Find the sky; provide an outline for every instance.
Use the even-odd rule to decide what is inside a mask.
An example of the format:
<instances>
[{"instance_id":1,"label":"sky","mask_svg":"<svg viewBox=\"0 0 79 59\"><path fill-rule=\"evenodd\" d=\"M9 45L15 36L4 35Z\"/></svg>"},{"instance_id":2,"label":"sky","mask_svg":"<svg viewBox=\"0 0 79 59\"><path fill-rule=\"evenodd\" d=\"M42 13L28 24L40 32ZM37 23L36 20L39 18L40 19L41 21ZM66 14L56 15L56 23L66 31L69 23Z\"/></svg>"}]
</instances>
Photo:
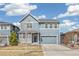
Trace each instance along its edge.
<instances>
[{"instance_id":1,"label":"sky","mask_svg":"<svg viewBox=\"0 0 79 59\"><path fill-rule=\"evenodd\" d=\"M77 3L23 3L25 4L21 3L23 4L17 3L18 4L12 3L0 3L0 21L3 21L13 23L15 25L19 25L19 23L18 23L22 18L25 14L31 13L32 15L38 19L44 18L45 19L53 19L51 20L55 19L59 21L60 21L60 26L59 24L60 30L60 32L66 32L71 31L75 29L79 28L79 4Z\"/></svg>"}]
</instances>

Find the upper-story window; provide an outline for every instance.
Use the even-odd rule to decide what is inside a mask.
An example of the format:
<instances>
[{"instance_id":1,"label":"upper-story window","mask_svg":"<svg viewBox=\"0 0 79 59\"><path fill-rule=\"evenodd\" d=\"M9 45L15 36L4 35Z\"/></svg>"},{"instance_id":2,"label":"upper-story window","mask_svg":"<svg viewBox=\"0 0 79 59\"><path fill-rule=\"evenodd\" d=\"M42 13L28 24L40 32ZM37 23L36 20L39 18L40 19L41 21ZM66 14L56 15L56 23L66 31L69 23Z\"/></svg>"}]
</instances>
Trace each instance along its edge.
<instances>
[{"instance_id":1,"label":"upper-story window","mask_svg":"<svg viewBox=\"0 0 79 59\"><path fill-rule=\"evenodd\" d=\"M27 23L27 28L32 28L32 23Z\"/></svg>"},{"instance_id":2,"label":"upper-story window","mask_svg":"<svg viewBox=\"0 0 79 59\"><path fill-rule=\"evenodd\" d=\"M1 25L1 29L3 29L3 25Z\"/></svg>"},{"instance_id":3,"label":"upper-story window","mask_svg":"<svg viewBox=\"0 0 79 59\"><path fill-rule=\"evenodd\" d=\"M45 24L45 28L48 28L48 24Z\"/></svg>"},{"instance_id":4,"label":"upper-story window","mask_svg":"<svg viewBox=\"0 0 79 59\"><path fill-rule=\"evenodd\" d=\"M52 26L54 25L50 24L50 28L54 27Z\"/></svg>"},{"instance_id":5,"label":"upper-story window","mask_svg":"<svg viewBox=\"0 0 79 59\"><path fill-rule=\"evenodd\" d=\"M6 26L2 25L1 24L1 29L7 29L7 26L5 25Z\"/></svg>"},{"instance_id":6,"label":"upper-story window","mask_svg":"<svg viewBox=\"0 0 79 59\"><path fill-rule=\"evenodd\" d=\"M45 28L45 24L40 24L40 28Z\"/></svg>"},{"instance_id":7,"label":"upper-story window","mask_svg":"<svg viewBox=\"0 0 79 59\"><path fill-rule=\"evenodd\" d=\"M58 24L40 24L40 28L57 28L58 26Z\"/></svg>"},{"instance_id":8,"label":"upper-story window","mask_svg":"<svg viewBox=\"0 0 79 59\"><path fill-rule=\"evenodd\" d=\"M7 29L7 26L4 26L4 29Z\"/></svg>"},{"instance_id":9,"label":"upper-story window","mask_svg":"<svg viewBox=\"0 0 79 59\"><path fill-rule=\"evenodd\" d=\"M57 28L59 26L56 24L55 23L54 28Z\"/></svg>"},{"instance_id":10,"label":"upper-story window","mask_svg":"<svg viewBox=\"0 0 79 59\"><path fill-rule=\"evenodd\" d=\"M25 33L23 33L23 38L25 38Z\"/></svg>"}]
</instances>

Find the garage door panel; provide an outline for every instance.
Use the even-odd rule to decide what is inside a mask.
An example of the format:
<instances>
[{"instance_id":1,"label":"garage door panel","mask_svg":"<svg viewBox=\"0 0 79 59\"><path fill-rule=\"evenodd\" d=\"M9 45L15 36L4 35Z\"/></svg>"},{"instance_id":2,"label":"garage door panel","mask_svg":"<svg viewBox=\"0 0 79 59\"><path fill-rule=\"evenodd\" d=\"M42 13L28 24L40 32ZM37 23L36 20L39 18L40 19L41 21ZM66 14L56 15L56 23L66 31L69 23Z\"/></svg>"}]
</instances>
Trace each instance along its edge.
<instances>
[{"instance_id":1,"label":"garage door panel","mask_svg":"<svg viewBox=\"0 0 79 59\"><path fill-rule=\"evenodd\" d=\"M42 44L56 44L57 42L56 37L42 37Z\"/></svg>"}]
</instances>

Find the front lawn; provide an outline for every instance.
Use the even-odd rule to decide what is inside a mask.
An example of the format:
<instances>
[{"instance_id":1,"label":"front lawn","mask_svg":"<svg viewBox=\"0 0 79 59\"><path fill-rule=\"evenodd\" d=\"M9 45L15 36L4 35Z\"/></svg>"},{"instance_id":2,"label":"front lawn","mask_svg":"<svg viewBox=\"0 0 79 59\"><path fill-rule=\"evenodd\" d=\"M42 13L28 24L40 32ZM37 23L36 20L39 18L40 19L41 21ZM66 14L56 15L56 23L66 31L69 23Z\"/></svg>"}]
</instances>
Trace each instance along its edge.
<instances>
[{"instance_id":1,"label":"front lawn","mask_svg":"<svg viewBox=\"0 0 79 59\"><path fill-rule=\"evenodd\" d=\"M20 46L22 47L18 46L6 46L4 47L0 47L0 50L25 50L25 47Z\"/></svg>"},{"instance_id":2,"label":"front lawn","mask_svg":"<svg viewBox=\"0 0 79 59\"><path fill-rule=\"evenodd\" d=\"M0 47L0 50L42 50L42 49L41 45L27 45L25 46L10 46Z\"/></svg>"},{"instance_id":3,"label":"front lawn","mask_svg":"<svg viewBox=\"0 0 79 59\"><path fill-rule=\"evenodd\" d=\"M18 51L12 50L14 51L9 51L5 50L7 51L1 51L0 49L0 56L43 56L43 54L44 56L43 51L31 51L27 52L23 50L24 51Z\"/></svg>"},{"instance_id":4,"label":"front lawn","mask_svg":"<svg viewBox=\"0 0 79 59\"><path fill-rule=\"evenodd\" d=\"M37 51L37 50L41 51L42 49L41 45L27 45L27 47L25 47L25 49L30 50L32 50Z\"/></svg>"},{"instance_id":5,"label":"front lawn","mask_svg":"<svg viewBox=\"0 0 79 59\"><path fill-rule=\"evenodd\" d=\"M42 48L41 45L28 45L22 46L18 45L20 46L10 46L0 47L0 55L7 56L42 56L43 54Z\"/></svg>"}]
</instances>

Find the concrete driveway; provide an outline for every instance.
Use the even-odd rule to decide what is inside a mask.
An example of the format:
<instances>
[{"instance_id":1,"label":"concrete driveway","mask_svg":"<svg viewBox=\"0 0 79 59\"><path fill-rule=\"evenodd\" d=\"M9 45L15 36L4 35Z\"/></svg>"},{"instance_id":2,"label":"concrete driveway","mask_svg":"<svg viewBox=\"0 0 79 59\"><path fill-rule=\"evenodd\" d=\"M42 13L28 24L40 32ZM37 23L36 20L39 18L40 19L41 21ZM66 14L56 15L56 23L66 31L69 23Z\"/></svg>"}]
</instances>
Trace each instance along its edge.
<instances>
[{"instance_id":1,"label":"concrete driveway","mask_svg":"<svg viewBox=\"0 0 79 59\"><path fill-rule=\"evenodd\" d=\"M44 53L45 56L79 56L79 49L75 50L69 48L62 45L50 44L43 44L42 46Z\"/></svg>"}]
</instances>

